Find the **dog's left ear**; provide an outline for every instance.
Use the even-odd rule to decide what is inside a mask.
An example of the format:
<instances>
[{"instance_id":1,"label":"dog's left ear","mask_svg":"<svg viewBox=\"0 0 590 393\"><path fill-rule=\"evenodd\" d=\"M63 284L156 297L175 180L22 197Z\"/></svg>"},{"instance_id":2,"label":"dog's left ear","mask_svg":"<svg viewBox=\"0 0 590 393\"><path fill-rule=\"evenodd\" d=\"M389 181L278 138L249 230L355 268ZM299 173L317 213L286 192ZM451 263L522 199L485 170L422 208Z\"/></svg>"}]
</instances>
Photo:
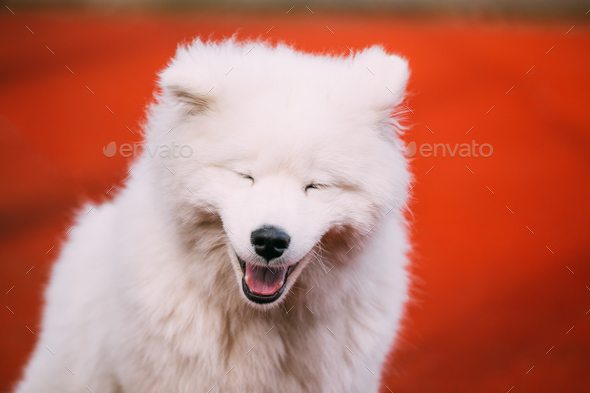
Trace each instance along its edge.
<instances>
[{"instance_id":1,"label":"dog's left ear","mask_svg":"<svg viewBox=\"0 0 590 393\"><path fill-rule=\"evenodd\" d=\"M358 86L358 91L363 92L359 98L363 100L363 104L368 106L368 109L377 112L378 116L382 116L386 117L390 115L392 110L403 101L406 86L409 76L409 70L407 61L399 56L388 54L380 46L374 46L357 53L354 57L353 62L356 72L360 73L360 86Z\"/></svg>"},{"instance_id":2,"label":"dog's left ear","mask_svg":"<svg viewBox=\"0 0 590 393\"><path fill-rule=\"evenodd\" d=\"M162 90L164 98L174 107L185 112L189 115L197 115L213 109L215 105L215 95L212 82L206 70L199 67L191 66L191 63L185 64L173 61L171 65L160 74L160 78L159 85Z\"/></svg>"}]
</instances>

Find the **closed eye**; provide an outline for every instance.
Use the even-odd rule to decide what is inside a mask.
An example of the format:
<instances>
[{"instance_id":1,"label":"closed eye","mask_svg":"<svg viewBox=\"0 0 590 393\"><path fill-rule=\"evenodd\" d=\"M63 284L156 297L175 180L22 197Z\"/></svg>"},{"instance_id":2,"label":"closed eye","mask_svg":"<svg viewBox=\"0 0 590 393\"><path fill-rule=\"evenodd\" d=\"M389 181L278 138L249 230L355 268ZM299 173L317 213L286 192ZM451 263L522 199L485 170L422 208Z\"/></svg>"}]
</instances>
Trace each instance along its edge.
<instances>
[{"instance_id":1,"label":"closed eye","mask_svg":"<svg viewBox=\"0 0 590 393\"><path fill-rule=\"evenodd\" d=\"M252 176L245 174L237 172L236 173L243 178L253 181L251 182L254 183L254 178Z\"/></svg>"},{"instance_id":2,"label":"closed eye","mask_svg":"<svg viewBox=\"0 0 590 393\"><path fill-rule=\"evenodd\" d=\"M304 189L305 193L306 192L311 189L319 189L323 187L323 185L319 184L315 184L314 183L307 185Z\"/></svg>"}]
</instances>

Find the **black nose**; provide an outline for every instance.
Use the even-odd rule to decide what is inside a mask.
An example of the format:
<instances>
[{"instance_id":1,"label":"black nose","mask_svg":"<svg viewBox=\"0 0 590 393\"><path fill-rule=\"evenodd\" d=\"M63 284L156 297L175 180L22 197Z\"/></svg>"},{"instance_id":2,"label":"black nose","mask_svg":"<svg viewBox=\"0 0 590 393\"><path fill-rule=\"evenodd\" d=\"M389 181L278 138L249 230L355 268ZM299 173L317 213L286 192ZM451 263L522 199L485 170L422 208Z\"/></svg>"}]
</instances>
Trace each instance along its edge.
<instances>
[{"instance_id":1,"label":"black nose","mask_svg":"<svg viewBox=\"0 0 590 393\"><path fill-rule=\"evenodd\" d=\"M251 242L257 254L269 261L282 255L289 245L290 239L289 235L279 228L272 226L265 226L256 230L251 233Z\"/></svg>"}]
</instances>

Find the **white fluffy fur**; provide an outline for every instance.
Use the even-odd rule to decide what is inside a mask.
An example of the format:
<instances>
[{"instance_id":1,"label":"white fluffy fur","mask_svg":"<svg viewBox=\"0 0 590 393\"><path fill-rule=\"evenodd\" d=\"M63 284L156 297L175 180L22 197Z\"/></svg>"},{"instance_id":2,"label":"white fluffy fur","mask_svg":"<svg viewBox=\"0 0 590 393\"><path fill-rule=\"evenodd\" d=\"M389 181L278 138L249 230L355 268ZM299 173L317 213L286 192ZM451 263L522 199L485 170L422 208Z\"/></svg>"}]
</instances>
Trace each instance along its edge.
<instances>
[{"instance_id":1,"label":"white fluffy fur","mask_svg":"<svg viewBox=\"0 0 590 393\"><path fill-rule=\"evenodd\" d=\"M399 130L391 111L401 103L408 76L407 62L374 46L346 58L303 54L286 46L252 42L241 44L232 40L210 44L198 40L178 50L170 65L160 74L161 91L150 109L144 129L147 145L191 144L195 153L189 158L144 157L135 162L128 181L115 200L80 216L56 263L47 292L40 340L16 393L71 393L89 390L96 393L181 393L230 392L377 392L383 362L393 343L407 296L407 240L403 214L410 177L397 134ZM250 233L262 224L281 226L291 235L291 245L279 262L286 265L302 261L287 282L287 290L277 302L263 306L248 301L241 290L241 273L236 256L260 263L249 251ZM303 190L310 183L321 184L320 189ZM251 175L254 181L241 177L238 173Z\"/></svg>"}]
</instances>

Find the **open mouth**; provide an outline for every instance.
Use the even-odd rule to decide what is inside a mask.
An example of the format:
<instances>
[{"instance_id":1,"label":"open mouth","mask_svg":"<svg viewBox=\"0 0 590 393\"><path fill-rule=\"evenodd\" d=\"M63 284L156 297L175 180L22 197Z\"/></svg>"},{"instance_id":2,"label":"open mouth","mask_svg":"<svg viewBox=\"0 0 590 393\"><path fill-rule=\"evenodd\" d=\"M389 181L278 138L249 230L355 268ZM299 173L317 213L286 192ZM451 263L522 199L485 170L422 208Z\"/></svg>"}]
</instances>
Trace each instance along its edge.
<instances>
[{"instance_id":1,"label":"open mouth","mask_svg":"<svg viewBox=\"0 0 590 393\"><path fill-rule=\"evenodd\" d=\"M243 260L238 256L238 260L243 273L242 282L242 286L244 293L248 299L256 303L261 304L271 303L279 299L285 289L288 277L300 262L290 266L265 266L248 263Z\"/></svg>"}]
</instances>

